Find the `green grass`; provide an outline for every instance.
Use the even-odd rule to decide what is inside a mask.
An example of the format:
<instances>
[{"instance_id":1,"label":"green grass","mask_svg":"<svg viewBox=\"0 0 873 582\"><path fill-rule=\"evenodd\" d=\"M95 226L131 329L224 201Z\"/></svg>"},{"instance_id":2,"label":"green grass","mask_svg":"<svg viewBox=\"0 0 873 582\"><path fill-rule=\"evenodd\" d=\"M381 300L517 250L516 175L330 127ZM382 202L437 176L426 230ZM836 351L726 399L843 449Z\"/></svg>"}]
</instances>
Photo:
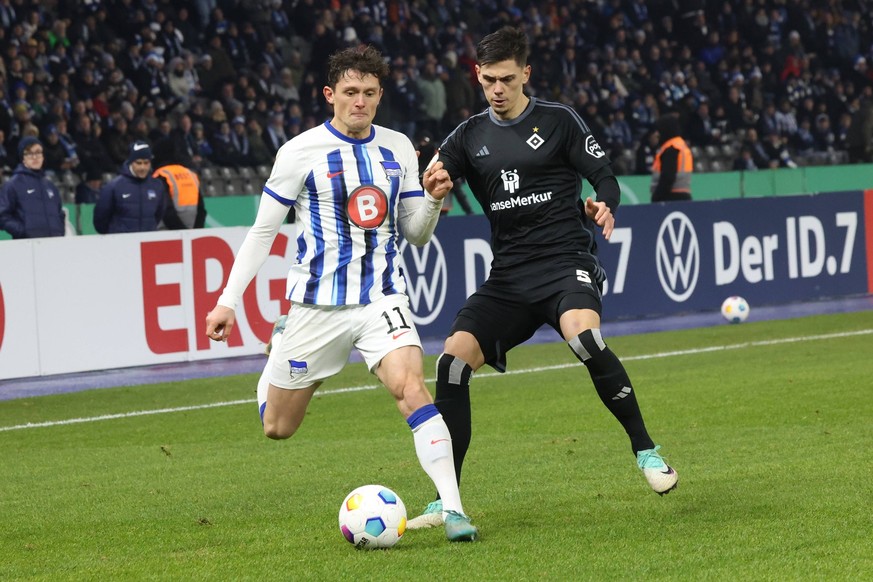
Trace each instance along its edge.
<instances>
[{"instance_id":1,"label":"green grass","mask_svg":"<svg viewBox=\"0 0 873 582\"><path fill-rule=\"evenodd\" d=\"M330 389L374 383L361 365L351 365L313 401L301 431L290 441L274 442L262 437L254 403L0 432L0 580L364 580L387 579L470 580L857 580L873 578L873 534L870 448L873 437L873 334L787 342L783 339L873 329L873 311L607 339L615 352L625 359L652 436L682 476L678 490L662 498L651 492L636 468L624 432L601 405L585 371L562 344L524 346L510 353L510 375L481 373L473 381L474 440L464 474L464 505L482 531L481 543L451 545L439 530L410 531L393 550L372 552L356 551L338 534L336 515L343 496L358 485L379 481L399 493L413 516L432 499L432 486L417 464L409 431L384 389L329 394ZM0 427L253 399L255 376L238 376L0 402ZM743 344L747 346L702 352L700 348ZM699 350L682 355L662 355L680 350Z\"/></svg>"}]
</instances>

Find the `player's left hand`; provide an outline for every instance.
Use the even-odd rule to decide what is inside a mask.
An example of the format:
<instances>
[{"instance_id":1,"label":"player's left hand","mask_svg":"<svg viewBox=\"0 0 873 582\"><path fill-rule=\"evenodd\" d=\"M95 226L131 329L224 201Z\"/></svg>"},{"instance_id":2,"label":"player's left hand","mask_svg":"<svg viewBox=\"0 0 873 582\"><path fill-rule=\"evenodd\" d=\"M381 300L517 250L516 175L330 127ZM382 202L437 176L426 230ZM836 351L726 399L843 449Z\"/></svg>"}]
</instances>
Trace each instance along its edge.
<instances>
[{"instance_id":1,"label":"player's left hand","mask_svg":"<svg viewBox=\"0 0 873 582\"><path fill-rule=\"evenodd\" d=\"M588 217L592 219L597 225L601 227L604 238L608 241L613 231L615 219L611 211L604 202L599 202L595 201L589 196L585 202L585 211Z\"/></svg>"},{"instance_id":2,"label":"player's left hand","mask_svg":"<svg viewBox=\"0 0 873 582\"><path fill-rule=\"evenodd\" d=\"M444 168L442 162L438 160L438 151L425 170L422 177L422 183L425 189L434 199L441 200L450 192L453 186L453 182L448 173Z\"/></svg>"}]
</instances>

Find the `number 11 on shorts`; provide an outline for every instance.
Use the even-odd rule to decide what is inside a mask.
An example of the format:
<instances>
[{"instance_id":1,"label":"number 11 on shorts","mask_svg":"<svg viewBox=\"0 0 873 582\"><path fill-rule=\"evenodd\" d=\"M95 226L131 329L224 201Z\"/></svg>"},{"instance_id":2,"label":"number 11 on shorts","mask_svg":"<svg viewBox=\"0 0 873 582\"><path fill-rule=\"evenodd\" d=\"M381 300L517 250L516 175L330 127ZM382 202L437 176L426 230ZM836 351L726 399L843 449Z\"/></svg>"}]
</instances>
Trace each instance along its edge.
<instances>
[{"instance_id":1,"label":"number 11 on shorts","mask_svg":"<svg viewBox=\"0 0 873 582\"><path fill-rule=\"evenodd\" d=\"M383 310L382 315L386 321L388 328L387 333L392 335L393 340L410 331L411 327L406 321L399 307L394 306L392 310L394 314ZM399 325L395 325L394 316L396 312L396 318L399 318Z\"/></svg>"}]
</instances>

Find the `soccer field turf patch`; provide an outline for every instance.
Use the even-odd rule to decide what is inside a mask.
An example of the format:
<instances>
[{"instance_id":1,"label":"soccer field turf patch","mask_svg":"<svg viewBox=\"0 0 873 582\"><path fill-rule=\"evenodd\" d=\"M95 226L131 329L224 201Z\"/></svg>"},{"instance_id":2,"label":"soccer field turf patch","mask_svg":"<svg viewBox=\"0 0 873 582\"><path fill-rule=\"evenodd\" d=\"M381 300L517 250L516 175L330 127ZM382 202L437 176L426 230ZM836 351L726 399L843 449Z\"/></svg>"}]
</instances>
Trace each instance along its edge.
<instances>
[{"instance_id":1,"label":"soccer field turf patch","mask_svg":"<svg viewBox=\"0 0 873 582\"><path fill-rule=\"evenodd\" d=\"M0 428L21 427L0 432L4 460L0 506L0 579L261 579L366 579L431 575L443 579L864 579L873 574L869 551L870 464L865 455L871 441L873 314L866 312L605 339L627 366L651 434L680 476L679 489L663 499L652 493L636 466L626 436L598 399L586 371L563 344L523 346L509 353L510 374L481 373L472 382L474 433L462 484L465 507L481 530L482 541L464 546L449 545L440 529L411 531L390 551L356 553L336 529L337 508L349 490L367 483L381 483L399 493L413 517L433 498L432 486L417 464L409 431L389 396L359 364L351 366L317 393L299 433L287 442L274 442L262 437L254 399L254 374L0 402ZM426 375L433 376L433 358L427 359Z\"/></svg>"}]
</instances>

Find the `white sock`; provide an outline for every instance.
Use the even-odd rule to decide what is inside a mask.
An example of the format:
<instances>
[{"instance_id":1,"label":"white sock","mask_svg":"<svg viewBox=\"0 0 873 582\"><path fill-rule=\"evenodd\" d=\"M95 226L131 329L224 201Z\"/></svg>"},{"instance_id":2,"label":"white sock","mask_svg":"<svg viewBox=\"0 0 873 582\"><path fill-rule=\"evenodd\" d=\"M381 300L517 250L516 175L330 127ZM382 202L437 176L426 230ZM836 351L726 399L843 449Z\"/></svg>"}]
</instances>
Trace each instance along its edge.
<instances>
[{"instance_id":1,"label":"white sock","mask_svg":"<svg viewBox=\"0 0 873 582\"><path fill-rule=\"evenodd\" d=\"M413 436L417 455L422 467L434 483L442 501L444 511L453 510L464 514L455 473L450 433L441 415L436 415L413 429Z\"/></svg>"}]
</instances>

